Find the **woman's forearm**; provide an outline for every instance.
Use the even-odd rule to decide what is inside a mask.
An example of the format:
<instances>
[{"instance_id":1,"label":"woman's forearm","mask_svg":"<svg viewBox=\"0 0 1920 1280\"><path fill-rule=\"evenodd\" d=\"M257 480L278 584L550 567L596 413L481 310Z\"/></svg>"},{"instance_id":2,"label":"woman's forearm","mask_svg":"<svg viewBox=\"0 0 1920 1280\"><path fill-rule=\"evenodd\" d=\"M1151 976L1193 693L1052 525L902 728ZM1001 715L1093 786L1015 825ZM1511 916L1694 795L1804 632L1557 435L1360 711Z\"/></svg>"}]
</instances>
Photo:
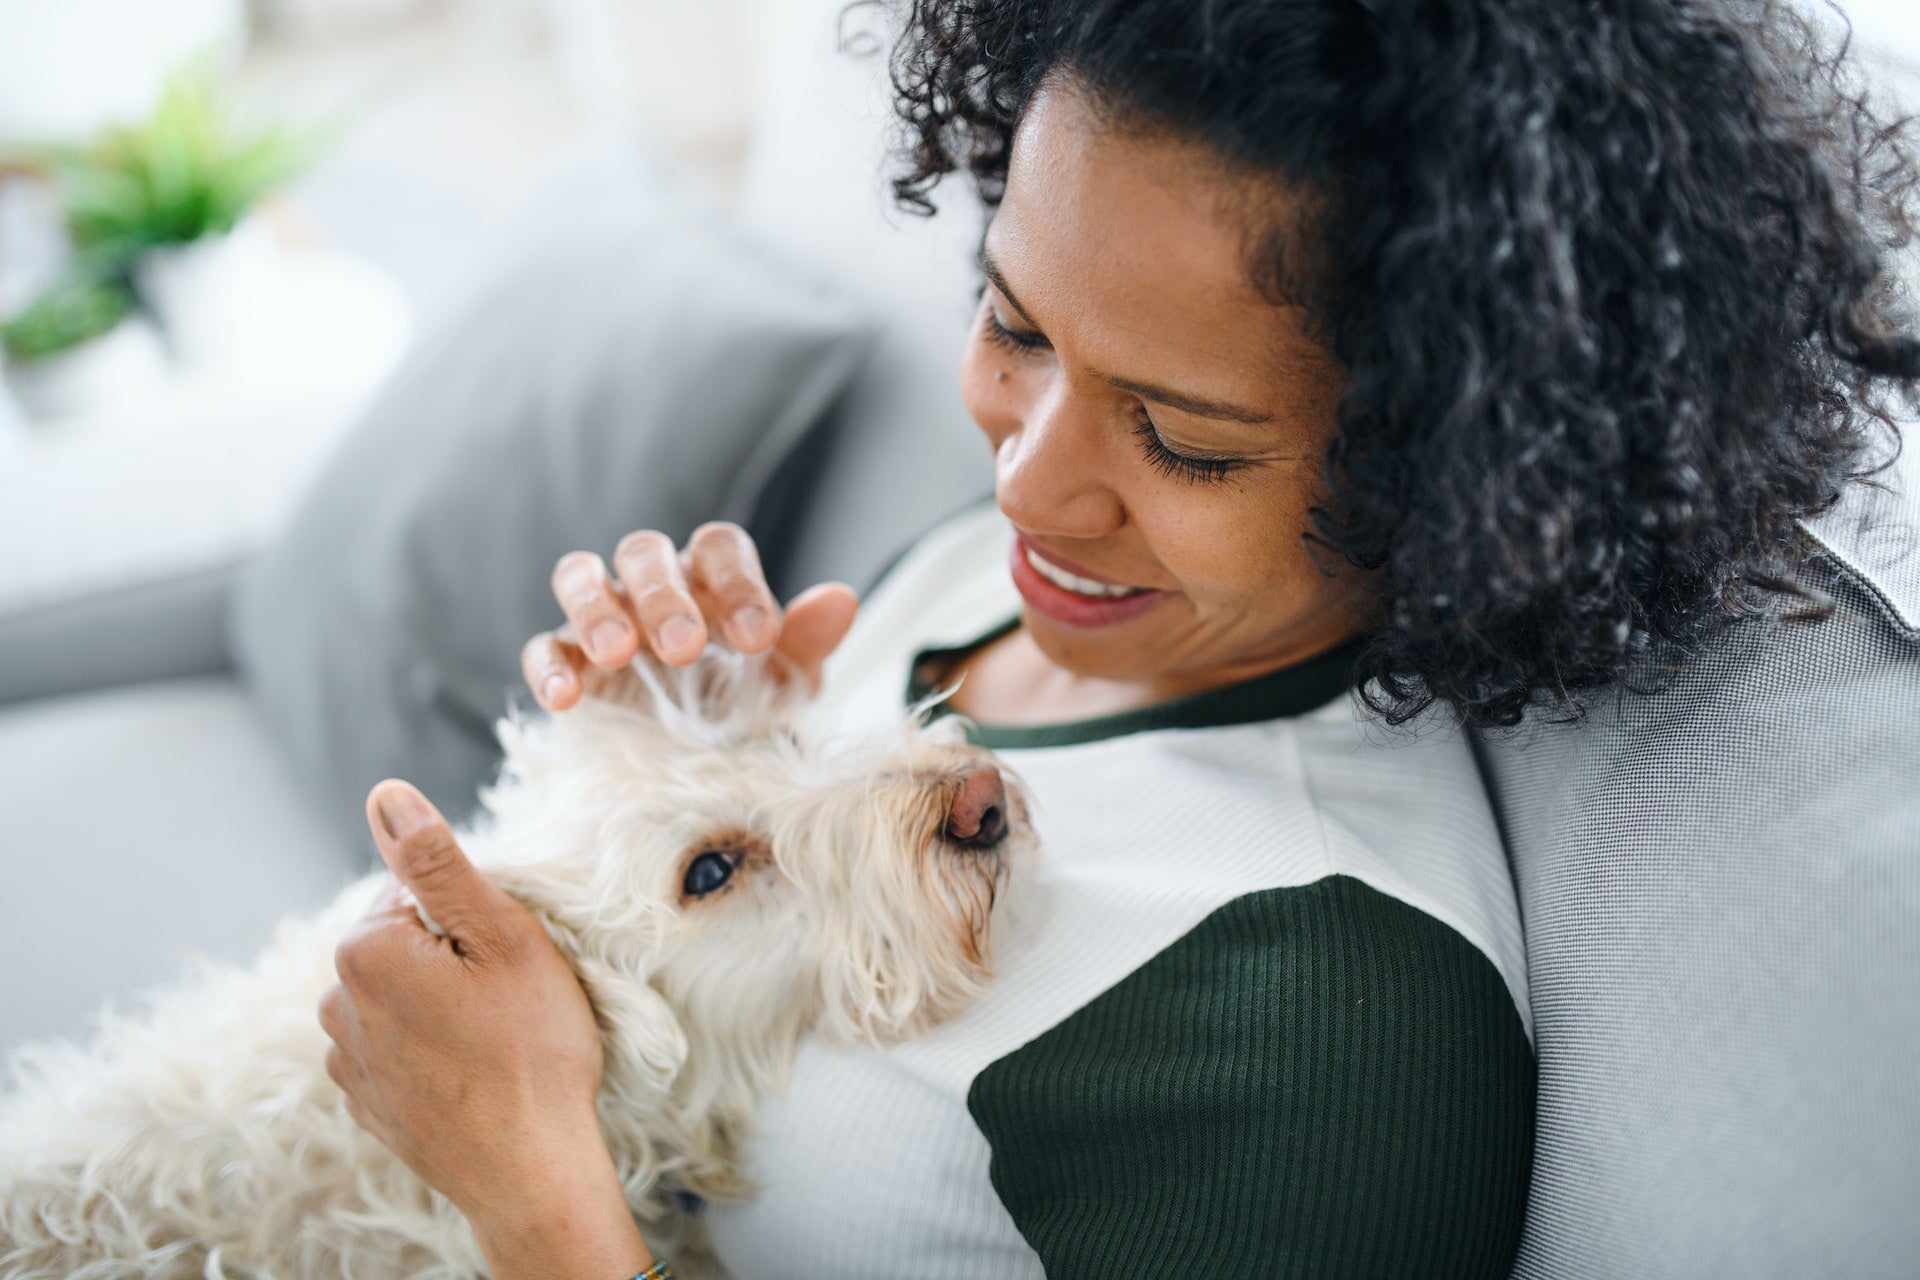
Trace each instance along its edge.
<instances>
[{"instance_id":1,"label":"woman's forearm","mask_svg":"<svg viewBox=\"0 0 1920 1280\"><path fill-rule=\"evenodd\" d=\"M597 1140L555 1158L516 1188L507 1188L487 1204L464 1208L488 1259L493 1280L624 1280L652 1266L653 1258L635 1224L610 1158Z\"/></svg>"}]
</instances>

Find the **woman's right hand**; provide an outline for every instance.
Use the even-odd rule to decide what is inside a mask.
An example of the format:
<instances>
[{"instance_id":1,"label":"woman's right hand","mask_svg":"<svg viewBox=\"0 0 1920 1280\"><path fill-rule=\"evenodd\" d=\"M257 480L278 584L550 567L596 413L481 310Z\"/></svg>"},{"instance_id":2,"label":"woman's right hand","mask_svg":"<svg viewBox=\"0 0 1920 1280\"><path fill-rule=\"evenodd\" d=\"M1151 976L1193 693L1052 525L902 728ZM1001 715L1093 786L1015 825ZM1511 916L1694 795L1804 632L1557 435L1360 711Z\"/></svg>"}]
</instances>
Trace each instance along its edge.
<instances>
[{"instance_id":1,"label":"woman's right hand","mask_svg":"<svg viewBox=\"0 0 1920 1280\"><path fill-rule=\"evenodd\" d=\"M823 583L802 592L783 611L768 588L756 547L744 529L733 523L715 522L698 527L682 550L660 531L638 531L623 537L615 551L612 569L598 554L578 550L559 559L551 583L567 621L563 627L530 638L521 653L523 673L540 706L554 712L574 706L600 673L624 669L644 644L664 663L679 666L695 662L713 637L746 654L775 650L818 687L823 662L845 637L857 609L857 594L843 583Z\"/></svg>"}]
</instances>

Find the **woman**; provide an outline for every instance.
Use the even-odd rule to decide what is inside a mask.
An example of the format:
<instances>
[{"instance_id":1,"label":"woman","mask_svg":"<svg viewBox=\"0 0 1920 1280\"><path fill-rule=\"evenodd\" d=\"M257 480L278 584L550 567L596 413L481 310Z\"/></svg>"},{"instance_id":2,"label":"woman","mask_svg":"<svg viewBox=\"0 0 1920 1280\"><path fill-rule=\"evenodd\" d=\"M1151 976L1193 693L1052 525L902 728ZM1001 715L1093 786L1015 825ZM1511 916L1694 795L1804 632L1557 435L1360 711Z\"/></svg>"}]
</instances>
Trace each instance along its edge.
<instances>
[{"instance_id":1,"label":"woman","mask_svg":"<svg viewBox=\"0 0 1920 1280\"><path fill-rule=\"evenodd\" d=\"M1471 0L936 3L917 4L895 61L900 106L915 138L903 198L964 167L993 210L962 391L996 456L997 508L943 527L897 568L840 654L825 697L837 709L902 706L896 673L939 688L1034 780L1060 891L1140 905L1111 881L1156 871L1210 886L1181 910L1129 914L1118 958L1048 968L1019 953L968 1023L997 1056L964 1062L949 1040L830 1063L802 1054L790 1100L766 1114L756 1144L772 1173L828 1169L828 1178L771 1177L753 1206L709 1210L722 1259L747 1274L882 1274L1032 1275L1105 1275L1172 1266L1215 1274L1505 1274L1523 1207L1530 1080L1509 902L1486 888L1499 851L1456 740L1335 747L1335 677L1397 723L1433 712L1488 726L1656 680L1719 625L1793 598L1799 518L1827 507L1864 461L1887 396L1920 373L1920 353L1893 321L1885 247L1903 234L1911 178L1899 138L1851 100L1791 9ZM649 1259L618 1199L591 1116L597 1059L584 999L530 923L474 879L433 814L391 784L373 797L382 849L462 946L456 953L396 913L362 932L368 982L329 1000L336 1072L361 1119L469 1213L501 1274L627 1275ZM706 640L782 650L816 674L848 633L852 594L827 585L778 610L739 532L717 527L679 553L655 534L561 562L554 583L570 627L528 645L528 681L556 712L645 643L667 661L689 662ZM1216 856L1269 837L1231 810L1240 783L1272 810L1321 823L1321 874L1286 864L1302 840L1277 838L1239 882ZM1144 851L1115 836L1116 878L1085 843L1106 805L1145 825L1176 812L1173 836ZM1369 997L1392 1006L1392 1026L1354 1011ZM1399 960L1350 981L1365 956Z\"/></svg>"}]
</instances>

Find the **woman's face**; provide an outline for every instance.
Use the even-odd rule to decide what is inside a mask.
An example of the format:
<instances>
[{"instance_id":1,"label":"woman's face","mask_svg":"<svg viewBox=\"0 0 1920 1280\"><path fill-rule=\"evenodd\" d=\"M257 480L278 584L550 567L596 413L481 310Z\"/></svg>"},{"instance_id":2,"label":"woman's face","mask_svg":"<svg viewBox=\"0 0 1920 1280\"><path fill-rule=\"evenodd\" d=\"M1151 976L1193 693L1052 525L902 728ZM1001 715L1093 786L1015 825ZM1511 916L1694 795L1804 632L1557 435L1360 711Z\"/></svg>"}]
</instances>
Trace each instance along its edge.
<instances>
[{"instance_id":1,"label":"woman's face","mask_svg":"<svg viewBox=\"0 0 1920 1280\"><path fill-rule=\"evenodd\" d=\"M1364 577L1350 570L1329 578L1303 544L1344 377L1335 360L1303 331L1303 312L1274 306L1249 276L1249 232L1286 212L1280 192L1231 172L1205 148L1173 139L1111 130L1072 87L1058 83L1037 95L1014 139L1004 198L983 242L986 285L963 368L963 397L995 451L997 502L1018 531L1011 571L1024 599L1023 624L1048 659L1079 676L1143 684L1168 697L1227 684L1311 657L1356 633L1370 616Z\"/></svg>"}]
</instances>

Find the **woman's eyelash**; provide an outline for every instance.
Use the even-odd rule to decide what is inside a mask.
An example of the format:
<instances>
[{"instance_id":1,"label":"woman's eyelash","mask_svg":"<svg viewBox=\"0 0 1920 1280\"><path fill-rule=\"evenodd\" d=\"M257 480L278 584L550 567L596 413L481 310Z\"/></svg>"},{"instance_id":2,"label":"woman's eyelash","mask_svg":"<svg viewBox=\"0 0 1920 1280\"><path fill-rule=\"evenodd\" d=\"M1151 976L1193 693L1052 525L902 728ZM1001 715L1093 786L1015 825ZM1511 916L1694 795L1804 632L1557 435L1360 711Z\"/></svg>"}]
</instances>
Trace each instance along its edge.
<instances>
[{"instance_id":1,"label":"woman's eyelash","mask_svg":"<svg viewBox=\"0 0 1920 1280\"><path fill-rule=\"evenodd\" d=\"M1196 483L1219 481L1240 464L1240 460L1231 458L1199 457L1178 452L1168 447L1160 436L1150 417L1143 408L1140 412L1135 431L1149 464L1163 475Z\"/></svg>"},{"instance_id":2,"label":"woman's eyelash","mask_svg":"<svg viewBox=\"0 0 1920 1280\"><path fill-rule=\"evenodd\" d=\"M1035 331L1016 331L1008 328L1002 323L992 307L986 307L985 312L985 335L989 341L1017 355L1044 349L1049 345L1044 337Z\"/></svg>"},{"instance_id":3,"label":"woman's eyelash","mask_svg":"<svg viewBox=\"0 0 1920 1280\"><path fill-rule=\"evenodd\" d=\"M1175 451L1166 445L1146 410L1141 408L1135 432L1149 464L1165 476L1193 482L1208 482L1220 480L1239 464L1239 459L1198 457ZM1049 344L1038 332L1012 330L1002 323L992 307L985 310L984 336L992 343L1011 353L1018 355L1046 349Z\"/></svg>"}]
</instances>

